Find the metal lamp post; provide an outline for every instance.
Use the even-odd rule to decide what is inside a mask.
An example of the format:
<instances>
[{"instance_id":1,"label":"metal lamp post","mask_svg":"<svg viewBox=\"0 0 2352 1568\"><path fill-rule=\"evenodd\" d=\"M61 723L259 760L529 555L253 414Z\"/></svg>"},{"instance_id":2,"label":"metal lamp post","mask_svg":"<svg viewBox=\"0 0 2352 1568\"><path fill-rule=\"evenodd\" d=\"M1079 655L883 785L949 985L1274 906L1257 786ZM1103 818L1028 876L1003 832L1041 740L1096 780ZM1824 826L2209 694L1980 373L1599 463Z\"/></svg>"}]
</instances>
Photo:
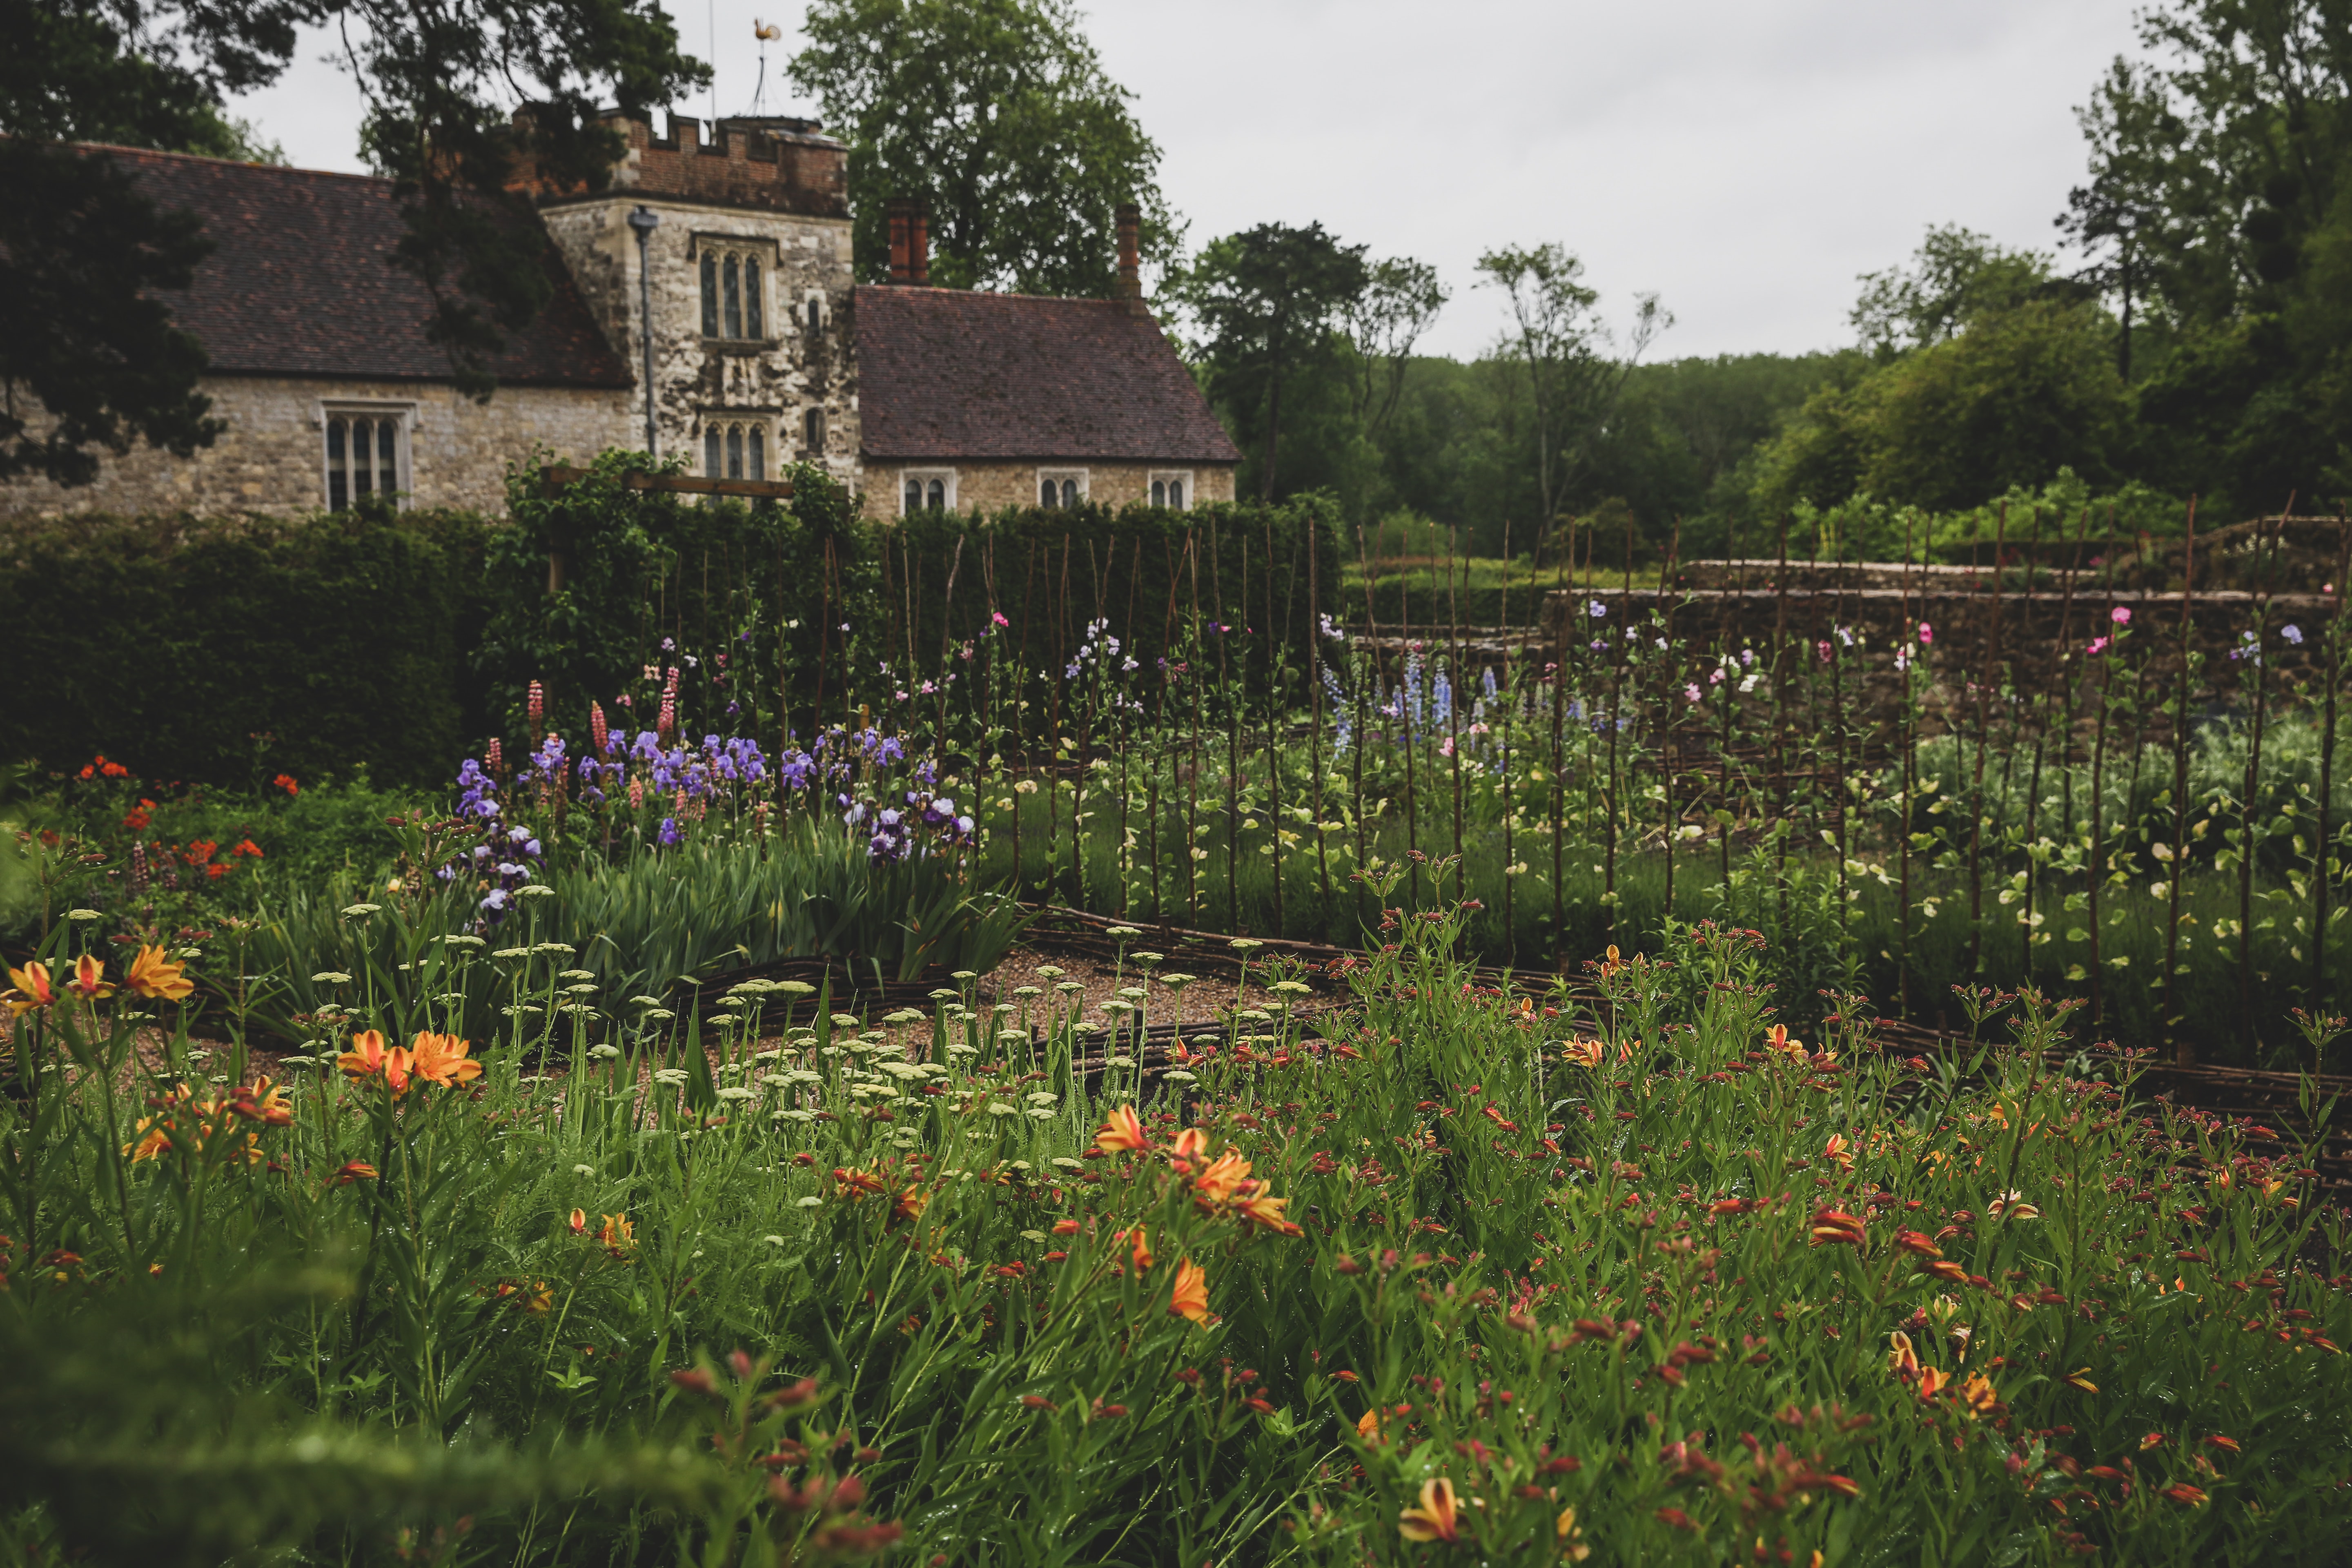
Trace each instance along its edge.
<instances>
[{"instance_id":1,"label":"metal lamp post","mask_svg":"<svg viewBox=\"0 0 2352 1568\"><path fill-rule=\"evenodd\" d=\"M654 377L654 354L648 240L659 223L658 216L641 204L627 217L628 226L635 231L640 258L640 299L642 331L646 447L649 456L658 456Z\"/></svg>"}]
</instances>

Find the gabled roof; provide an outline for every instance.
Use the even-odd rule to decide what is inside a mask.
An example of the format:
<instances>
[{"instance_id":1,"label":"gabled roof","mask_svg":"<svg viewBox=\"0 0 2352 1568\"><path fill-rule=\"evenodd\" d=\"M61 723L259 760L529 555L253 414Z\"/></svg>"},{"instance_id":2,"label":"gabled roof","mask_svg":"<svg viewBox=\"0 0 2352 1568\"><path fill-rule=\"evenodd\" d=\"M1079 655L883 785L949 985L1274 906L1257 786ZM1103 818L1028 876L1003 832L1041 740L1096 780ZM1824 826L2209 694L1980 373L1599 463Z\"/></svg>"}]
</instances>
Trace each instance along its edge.
<instances>
[{"instance_id":1,"label":"gabled roof","mask_svg":"<svg viewBox=\"0 0 2352 1568\"><path fill-rule=\"evenodd\" d=\"M448 356L425 337L434 302L415 276L391 267L388 258L406 229L391 182L371 177L262 165L134 149L104 148L160 205L197 212L215 249L198 267L189 290L159 292L179 325L204 342L213 374L446 382L454 375ZM546 309L523 331L507 334L507 349L488 368L503 384L614 387L630 385L633 378L591 316L551 245L547 262L557 287Z\"/></svg>"},{"instance_id":2,"label":"gabled roof","mask_svg":"<svg viewBox=\"0 0 2352 1568\"><path fill-rule=\"evenodd\" d=\"M1013 295L927 288L868 286L854 291L862 450L868 460L1021 459L1236 463L1241 456L1157 323L1120 301Z\"/></svg>"}]
</instances>

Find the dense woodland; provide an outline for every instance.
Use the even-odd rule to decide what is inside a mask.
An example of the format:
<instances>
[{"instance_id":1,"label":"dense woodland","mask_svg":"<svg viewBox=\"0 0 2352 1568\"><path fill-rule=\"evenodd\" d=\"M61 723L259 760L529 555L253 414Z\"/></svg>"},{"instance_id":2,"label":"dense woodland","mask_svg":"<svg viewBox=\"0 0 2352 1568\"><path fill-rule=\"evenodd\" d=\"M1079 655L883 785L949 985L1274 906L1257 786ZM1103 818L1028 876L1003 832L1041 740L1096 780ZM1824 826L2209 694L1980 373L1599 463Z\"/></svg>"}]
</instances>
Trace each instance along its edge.
<instances>
[{"instance_id":1,"label":"dense woodland","mask_svg":"<svg viewBox=\"0 0 2352 1568\"><path fill-rule=\"evenodd\" d=\"M1931 227L1911 257L1858 279L1848 344L1810 353L1673 359L1667 300L1605 301L1583 286L1573 251L1554 244L1484 258L1475 286L1507 293L1515 324L1473 363L1414 356L1410 344L1447 299L1433 271L1407 259L1376 261L1319 229L1269 226L1210 245L1171 289L1193 312L1202 378L1250 455L1244 489L1336 491L1356 524L1389 521L1392 538L1434 522L1475 554L1523 552L1547 516L1628 525L1653 552L1679 531L1683 552L1713 552L1820 512L1959 514L2021 498L2062 511L2115 510L2126 529L2178 531L2191 497L2212 522L2284 509L2335 510L2352 478L2352 6L2332 0L2170 0L2139 15L2145 62L2117 61L2079 106L2086 166L2045 247L2010 248L1959 226ZM1238 331L1213 307L1235 293L1255 300L1259 319L1291 311L1290 330Z\"/></svg>"}]
</instances>

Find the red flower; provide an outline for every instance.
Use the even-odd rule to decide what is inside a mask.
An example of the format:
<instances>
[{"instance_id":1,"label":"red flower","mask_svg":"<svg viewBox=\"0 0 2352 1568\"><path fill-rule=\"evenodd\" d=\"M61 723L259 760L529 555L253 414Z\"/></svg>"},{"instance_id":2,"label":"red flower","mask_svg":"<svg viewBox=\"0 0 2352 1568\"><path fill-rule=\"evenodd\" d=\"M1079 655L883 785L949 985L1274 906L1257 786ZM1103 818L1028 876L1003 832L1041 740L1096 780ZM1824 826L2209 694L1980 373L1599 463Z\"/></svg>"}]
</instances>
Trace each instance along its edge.
<instances>
[{"instance_id":1,"label":"red flower","mask_svg":"<svg viewBox=\"0 0 2352 1568\"><path fill-rule=\"evenodd\" d=\"M264 851L248 837L242 840L231 853L239 856L247 856L257 858L264 858Z\"/></svg>"},{"instance_id":2,"label":"red flower","mask_svg":"<svg viewBox=\"0 0 2352 1568\"><path fill-rule=\"evenodd\" d=\"M290 774L279 773L273 781L273 786L284 790L290 797L299 795L299 784Z\"/></svg>"}]
</instances>

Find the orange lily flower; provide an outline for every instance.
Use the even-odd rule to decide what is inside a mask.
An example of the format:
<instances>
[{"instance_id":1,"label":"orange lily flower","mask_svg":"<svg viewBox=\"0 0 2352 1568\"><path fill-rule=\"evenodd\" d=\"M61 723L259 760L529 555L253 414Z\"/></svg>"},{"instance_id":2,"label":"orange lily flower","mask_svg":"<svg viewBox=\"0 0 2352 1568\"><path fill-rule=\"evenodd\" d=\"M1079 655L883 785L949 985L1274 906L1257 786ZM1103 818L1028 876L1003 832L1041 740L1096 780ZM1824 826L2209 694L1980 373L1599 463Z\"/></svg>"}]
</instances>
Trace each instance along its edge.
<instances>
[{"instance_id":1,"label":"orange lily flower","mask_svg":"<svg viewBox=\"0 0 2352 1568\"><path fill-rule=\"evenodd\" d=\"M918 1219L928 1205L929 1197L919 1185L910 1185L902 1191L894 1204L889 1223L894 1226L899 1222Z\"/></svg>"},{"instance_id":2,"label":"orange lily flower","mask_svg":"<svg viewBox=\"0 0 2352 1568\"><path fill-rule=\"evenodd\" d=\"M1802 1042L1790 1035L1786 1026L1781 1024L1776 1024L1768 1030L1765 1042L1768 1048L1780 1053L1800 1056L1804 1054Z\"/></svg>"},{"instance_id":3,"label":"orange lily flower","mask_svg":"<svg viewBox=\"0 0 2352 1568\"><path fill-rule=\"evenodd\" d=\"M1252 1167L1251 1163L1241 1158L1236 1152L1229 1150L1223 1153L1195 1179L1195 1189L1203 1199L1213 1204L1228 1201L1247 1177Z\"/></svg>"},{"instance_id":4,"label":"orange lily flower","mask_svg":"<svg viewBox=\"0 0 2352 1568\"><path fill-rule=\"evenodd\" d=\"M2202 1507L2209 1501L2208 1494L2198 1487L2184 1482L2175 1484L2163 1489L2162 1495L2170 1500L2192 1507Z\"/></svg>"},{"instance_id":5,"label":"orange lily flower","mask_svg":"<svg viewBox=\"0 0 2352 1568\"><path fill-rule=\"evenodd\" d=\"M34 1010L53 1005L57 998L47 966L39 962L32 962L21 968L11 967L7 970L14 989L0 994L0 1002L5 1002L14 1018Z\"/></svg>"},{"instance_id":6,"label":"orange lily flower","mask_svg":"<svg viewBox=\"0 0 2352 1568\"><path fill-rule=\"evenodd\" d=\"M267 1077L258 1077L251 1085L242 1086L230 1107L237 1114L270 1126L289 1126L293 1120L293 1113L282 1086L274 1086Z\"/></svg>"},{"instance_id":7,"label":"orange lily flower","mask_svg":"<svg viewBox=\"0 0 2352 1568\"><path fill-rule=\"evenodd\" d=\"M1973 1373L1959 1388L1958 1398L1972 1418L1980 1416L1990 1412L1998 1402L1997 1393L1989 1379L1981 1373Z\"/></svg>"},{"instance_id":8,"label":"orange lily flower","mask_svg":"<svg viewBox=\"0 0 2352 1568\"><path fill-rule=\"evenodd\" d=\"M1847 1245L1861 1248L1865 1241L1864 1222L1855 1216L1832 1207L1824 1206L1812 1216L1810 1232L1811 1246Z\"/></svg>"},{"instance_id":9,"label":"orange lily flower","mask_svg":"<svg viewBox=\"0 0 2352 1568\"><path fill-rule=\"evenodd\" d=\"M406 1092L414 1061L408 1049L394 1047L387 1049L381 1031L370 1029L354 1035L352 1049L338 1055L338 1064L351 1079L361 1079L380 1074L395 1097Z\"/></svg>"},{"instance_id":10,"label":"orange lily flower","mask_svg":"<svg viewBox=\"0 0 2352 1568\"><path fill-rule=\"evenodd\" d=\"M1407 1541L1454 1543L1460 1540L1457 1498L1449 1478L1440 1477L1423 1483L1419 1505L1401 1510L1400 1532Z\"/></svg>"},{"instance_id":11,"label":"orange lily flower","mask_svg":"<svg viewBox=\"0 0 2352 1568\"><path fill-rule=\"evenodd\" d=\"M2234 1439L2224 1435L2216 1434L2208 1436L2203 1442L2208 1446L2226 1450L2233 1453L2242 1451L2240 1444Z\"/></svg>"},{"instance_id":12,"label":"orange lily flower","mask_svg":"<svg viewBox=\"0 0 2352 1568\"><path fill-rule=\"evenodd\" d=\"M582 1235L585 1232L586 1217L584 1210L576 1207L570 1212L568 1218L569 1230L574 1235Z\"/></svg>"},{"instance_id":13,"label":"orange lily flower","mask_svg":"<svg viewBox=\"0 0 2352 1568\"><path fill-rule=\"evenodd\" d=\"M1365 1412L1356 1424L1356 1430L1360 1438L1367 1443L1377 1444L1381 1441L1381 1434L1383 1419L1379 1407L1375 1405Z\"/></svg>"},{"instance_id":14,"label":"orange lily flower","mask_svg":"<svg viewBox=\"0 0 2352 1568\"><path fill-rule=\"evenodd\" d=\"M1835 1164L1843 1172L1851 1173L1854 1164L1854 1157L1851 1147L1842 1134L1833 1134L1830 1136L1825 1146L1824 1157L1827 1161Z\"/></svg>"},{"instance_id":15,"label":"orange lily flower","mask_svg":"<svg viewBox=\"0 0 2352 1568\"><path fill-rule=\"evenodd\" d=\"M1581 1541L1582 1531L1577 1523L1575 1508L1571 1506L1563 1510L1556 1521L1556 1539L1559 1544L1563 1559L1572 1562L1581 1562L1591 1557L1591 1548Z\"/></svg>"},{"instance_id":16,"label":"orange lily flower","mask_svg":"<svg viewBox=\"0 0 2352 1568\"><path fill-rule=\"evenodd\" d=\"M194 983L184 978L184 965L170 960L165 950L159 945L145 944L141 946L126 972L126 984L136 994L152 1000L183 1001L194 991Z\"/></svg>"},{"instance_id":17,"label":"orange lily flower","mask_svg":"<svg viewBox=\"0 0 2352 1568\"><path fill-rule=\"evenodd\" d=\"M470 1081L481 1074L481 1064L469 1058L470 1042L449 1035L418 1032L411 1047L411 1060L415 1077L449 1088Z\"/></svg>"},{"instance_id":18,"label":"orange lily flower","mask_svg":"<svg viewBox=\"0 0 2352 1568\"><path fill-rule=\"evenodd\" d=\"M1179 1264L1169 1310L1171 1315L1180 1315L1196 1323L1205 1323L1210 1317L1205 1271L1188 1259L1182 1259Z\"/></svg>"},{"instance_id":19,"label":"orange lily flower","mask_svg":"<svg viewBox=\"0 0 2352 1568\"><path fill-rule=\"evenodd\" d=\"M1195 1127L1182 1129L1171 1144L1171 1163L1180 1172L1190 1172L1191 1162L1205 1155L1207 1148L1207 1136L1201 1129Z\"/></svg>"},{"instance_id":20,"label":"orange lily flower","mask_svg":"<svg viewBox=\"0 0 2352 1568\"><path fill-rule=\"evenodd\" d=\"M1889 1371L1908 1383L1921 1376L1922 1368L1909 1337L1905 1332L1895 1331L1890 1337L1892 1346L1888 1358Z\"/></svg>"},{"instance_id":21,"label":"orange lily flower","mask_svg":"<svg viewBox=\"0 0 2352 1568\"><path fill-rule=\"evenodd\" d=\"M1579 1038L1569 1041L1564 1047L1564 1058L1596 1072L1603 1061L1604 1048L1598 1039Z\"/></svg>"},{"instance_id":22,"label":"orange lily flower","mask_svg":"<svg viewBox=\"0 0 2352 1568\"><path fill-rule=\"evenodd\" d=\"M1133 1264L1139 1272L1148 1271L1155 1260L1150 1247L1147 1228L1139 1225L1114 1240L1123 1239L1130 1243Z\"/></svg>"},{"instance_id":23,"label":"orange lily flower","mask_svg":"<svg viewBox=\"0 0 2352 1568\"><path fill-rule=\"evenodd\" d=\"M2088 1378L2090 1368L2086 1367L2066 1374L2061 1380L2071 1386L2082 1391L2095 1394L2098 1392L2097 1385Z\"/></svg>"},{"instance_id":24,"label":"orange lily flower","mask_svg":"<svg viewBox=\"0 0 2352 1568\"><path fill-rule=\"evenodd\" d=\"M1134 1108L1130 1106L1120 1106L1111 1111L1097 1135L1097 1145L1106 1151L1140 1151L1150 1148L1150 1140Z\"/></svg>"},{"instance_id":25,"label":"orange lily flower","mask_svg":"<svg viewBox=\"0 0 2352 1568\"><path fill-rule=\"evenodd\" d=\"M595 1238L598 1243L606 1247L614 1258L624 1260L634 1247L634 1225L625 1215L609 1215L603 1216L604 1223Z\"/></svg>"},{"instance_id":26,"label":"orange lily flower","mask_svg":"<svg viewBox=\"0 0 2352 1568\"><path fill-rule=\"evenodd\" d=\"M1950 1375L1937 1368L1930 1366L1923 1369L1918 1387L1918 1395L1923 1403L1931 1400L1947 1388L1953 1381Z\"/></svg>"},{"instance_id":27,"label":"orange lily flower","mask_svg":"<svg viewBox=\"0 0 2352 1568\"><path fill-rule=\"evenodd\" d=\"M97 958L88 953L76 960L74 979L67 983L67 990L91 1001L100 1000L111 994L115 989L113 984L104 981L102 965Z\"/></svg>"},{"instance_id":28,"label":"orange lily flower","mask_svg":"<svg viewBox=\"0 0 2352 1568\"><path fill-rule=\"evenodd\" d=\"M161 1118L148 1117L140 1120L135 1130L140 1134L134 1144L125 1149L134 1163L157 1158L172 1150L173 1146L168 1125L161 1124Z\"/></svg>"},{"instance_id":29,"label":"orange lily flower","mask_svg":"<svg viewBox=\"0 0 2352 1568\"><path fill-rule=\"evenodd\" d=\"M1940 1248L1932 1237L1924 1233L1913 1230L1898 1229L1894 1245L1900 1250L1910 1252L1927 1258L1941 1258Z\"/></svg>"},{"instance_id":30,"label":"orange lily flower","mask_svg":"<svg viewBox=\"0 0 2352 1568\"><path fill-rule=\"evenodd\" d=\"M1285 1217L1284 1212L1287 1200L1261 1191L1242 1202L1242 1212L1250 1221L1282 1235L1295 1237L1303 1235L1303 1227Z\"/></svg>"},{"instance_id":31,"label":"orange lily flower","mask_svg":"<svg viewBox=\"0 0 2352 1568\"><path fill-rule=\"evenodd\" d=\"M334 1174L333 1183L337 1185L348 1184L353 1181L377 1179L379 1173L375 1167L366 1163L355 1160L345 1163Z\"/></svg>"}]
</instances>

